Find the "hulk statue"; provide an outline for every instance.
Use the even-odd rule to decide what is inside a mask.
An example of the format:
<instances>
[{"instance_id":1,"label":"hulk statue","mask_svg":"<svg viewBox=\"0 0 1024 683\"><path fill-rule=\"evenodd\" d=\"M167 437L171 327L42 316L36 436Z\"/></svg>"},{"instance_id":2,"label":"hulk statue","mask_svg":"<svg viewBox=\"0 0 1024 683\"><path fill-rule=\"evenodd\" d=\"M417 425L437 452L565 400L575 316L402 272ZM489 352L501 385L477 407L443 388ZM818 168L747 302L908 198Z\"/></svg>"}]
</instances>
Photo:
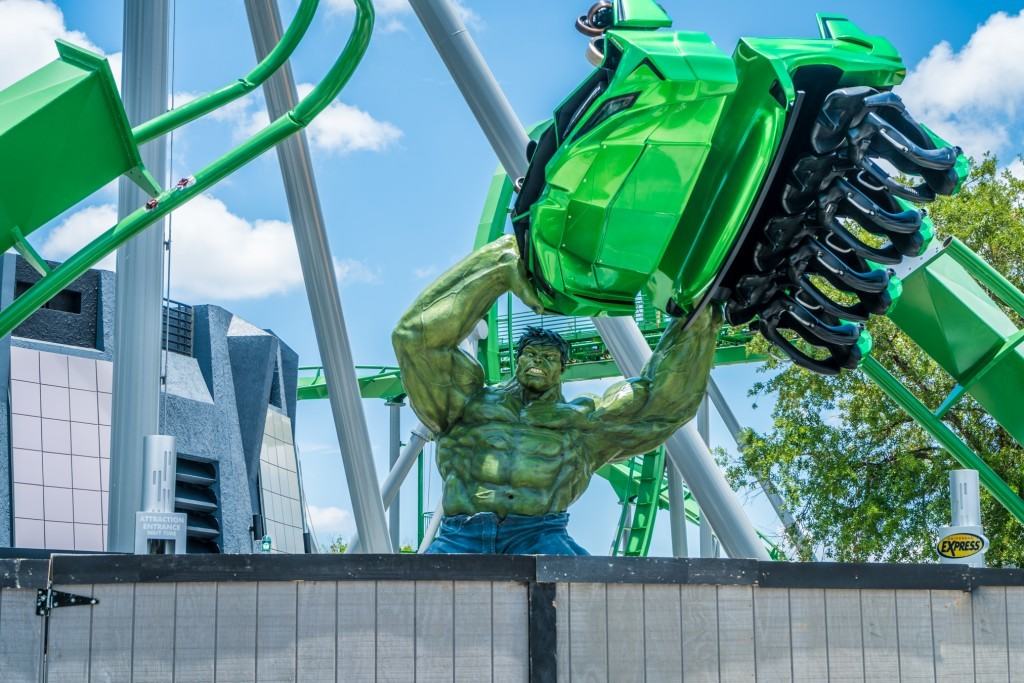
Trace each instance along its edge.
<instances>
[{"instance_id":1,"label":"hulk statue","mask_svg":"<svg viewBox=\"0 0 1024 683\"><path fill-rule=\"evenodd\" d=\"M429 286L397 323L392 339L412 409L437 438L437 463L443 482L443 523L427 553L588 554L566 532L568 506L582 495L595 471L606 463L619 461L654 448L695 415L706 388L714 352L718 317L706 309L685 331L679 319L670 323L640 377L627 379L610 387L601 398L583 397L567 402L561 392L561 375L568 358L568 344L557 334L533 328L518 341L515 377L495 386L485 386L482 366L457 347L501 295L509 291L539 313L541 304L527 277L514 237L507 235L469 255Z\"/></svg>"}]
</instances>

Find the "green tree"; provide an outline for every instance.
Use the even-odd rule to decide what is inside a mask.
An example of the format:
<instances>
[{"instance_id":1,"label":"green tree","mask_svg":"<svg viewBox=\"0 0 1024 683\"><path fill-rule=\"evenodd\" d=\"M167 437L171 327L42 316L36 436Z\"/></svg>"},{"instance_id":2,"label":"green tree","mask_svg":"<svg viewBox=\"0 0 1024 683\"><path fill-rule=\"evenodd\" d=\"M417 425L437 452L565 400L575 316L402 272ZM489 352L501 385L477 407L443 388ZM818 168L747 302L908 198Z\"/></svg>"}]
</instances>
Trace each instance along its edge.
<instances>
[{"instance_id":1,"label":"green tree","mask_svg":"<svg viewBox=\"0 0 1024 683\"><path fill-rule=\"evenodd\" d=\"M342 554L346 552L348 545L342 536L338 536L330 544L325 552Z\"/></svg>"},{"instance_id":2,"label":"green tree","mask_svg":"<svg viewBox=\"0 0 1024 683\"><path fill-rule=\"evenodd\" d=\"M935 527L949 522L948 471L960 466L860 372L845 372L835 378L816 375L774 359L761 368L766 377L754 385L750 395L762 399L775 395L772 429L763 435L747 431L742 457L729 468L734 481L750 485L758 474L771 480L797 515L800 524L829 558L847 561L926 561L934 558L932 547ZM999 168L995 157L972 164L971 176L958 196L941 198L928 207L939 235L958 237L1018 287L1024 287L1024 182ZM935 408L954 386L953 380L885 318L874 318L868 325L875 342L872 354L931 408ZM945 417L946 423L1019 493L1024 493L1024 450L968 396ZM987 556L990 565L1024 565L1024 528L993 499L983 492L982 513L991 548Z\"/></svg>"}]
</instances>

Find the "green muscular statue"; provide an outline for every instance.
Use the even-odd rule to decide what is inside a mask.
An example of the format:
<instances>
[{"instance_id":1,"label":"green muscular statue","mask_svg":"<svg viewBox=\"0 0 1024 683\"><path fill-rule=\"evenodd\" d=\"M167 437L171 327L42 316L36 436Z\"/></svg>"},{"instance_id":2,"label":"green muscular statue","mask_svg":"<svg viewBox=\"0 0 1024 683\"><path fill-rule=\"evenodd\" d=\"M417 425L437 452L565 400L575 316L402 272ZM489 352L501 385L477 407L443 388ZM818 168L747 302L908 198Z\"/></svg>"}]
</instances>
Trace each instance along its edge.
<instances>
[{"instance_id":1,"label":"green muscular statue","mask_svg":"<svg viewBox=\"0 0 1024 683\"><path fill-rule=\"evenodd\" d=\"M437 462L443 482L444 522L428 553L587 554L566 534L567 507L582 495L595 471L602 465L653 449L694 416L706 388L715 345L718 318L705 310L685 332L676 320L669 325L641 375L612 385L601 398L584 397L567 402L561 393L561 375L568 357L568 345L556 334L533 329L518 344L515 377L497 386L485 386L482 367L458 347L499 296L509 291L539 312L540 301L527 279L514 237L506 236L472 253L429 286L397 323L392 339L413 410L437 438Z\"/></svg>"}]
</instances>

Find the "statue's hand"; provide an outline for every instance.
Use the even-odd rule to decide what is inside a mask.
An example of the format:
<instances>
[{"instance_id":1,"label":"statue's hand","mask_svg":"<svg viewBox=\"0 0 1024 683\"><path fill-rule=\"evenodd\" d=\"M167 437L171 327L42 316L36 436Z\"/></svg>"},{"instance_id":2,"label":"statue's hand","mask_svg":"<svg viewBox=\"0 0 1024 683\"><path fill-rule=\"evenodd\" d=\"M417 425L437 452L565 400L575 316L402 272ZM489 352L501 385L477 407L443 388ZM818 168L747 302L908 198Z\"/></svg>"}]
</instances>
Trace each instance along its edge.
<instances>
[{"instance_id":1,"label":"statue's hand","mask_svg":"<svg viewBox=\"0 0 1024 683\"><path fill-rule=\"evenodd\" d=\"M530 281L526 270L525 263L520 254L516 240L511 234L498 238L506 244L507 253L513 254L516 261L515 275L513 276L510 288L511 292L538 315L544 314L544 309L534 286Z\"/></svg>"}]
</instances>

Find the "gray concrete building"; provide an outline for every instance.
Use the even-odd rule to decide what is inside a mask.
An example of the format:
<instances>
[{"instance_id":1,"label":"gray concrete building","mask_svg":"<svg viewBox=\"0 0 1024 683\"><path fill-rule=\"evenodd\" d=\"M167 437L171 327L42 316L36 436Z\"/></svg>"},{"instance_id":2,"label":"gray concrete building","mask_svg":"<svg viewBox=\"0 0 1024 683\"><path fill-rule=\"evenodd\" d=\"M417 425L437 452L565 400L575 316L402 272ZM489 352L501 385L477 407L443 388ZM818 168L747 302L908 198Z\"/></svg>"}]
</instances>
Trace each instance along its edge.
<instances>
[{"instance_id":1,"label":"gray concrete building","mask_svg":"<svg viewBox=\"0 0 1024 683\"><path fill-rule=\"evenodd\" d=\"M165 301L165 364L161 410L161 432L177 437L176 511L188 514L188 552L251 553L264 533L271 536L274 552L299 553L310 550L294 438L298 357L281 339L216 305L191 305ZM0 393L0 546L93 551L105 550L109 491L110 438L115 274L91 269L0 342L0 385L9 389ZM40 277L20 256L5 254L0 265L0 306L6 306Z\"/></svg>"}]
</instances>

